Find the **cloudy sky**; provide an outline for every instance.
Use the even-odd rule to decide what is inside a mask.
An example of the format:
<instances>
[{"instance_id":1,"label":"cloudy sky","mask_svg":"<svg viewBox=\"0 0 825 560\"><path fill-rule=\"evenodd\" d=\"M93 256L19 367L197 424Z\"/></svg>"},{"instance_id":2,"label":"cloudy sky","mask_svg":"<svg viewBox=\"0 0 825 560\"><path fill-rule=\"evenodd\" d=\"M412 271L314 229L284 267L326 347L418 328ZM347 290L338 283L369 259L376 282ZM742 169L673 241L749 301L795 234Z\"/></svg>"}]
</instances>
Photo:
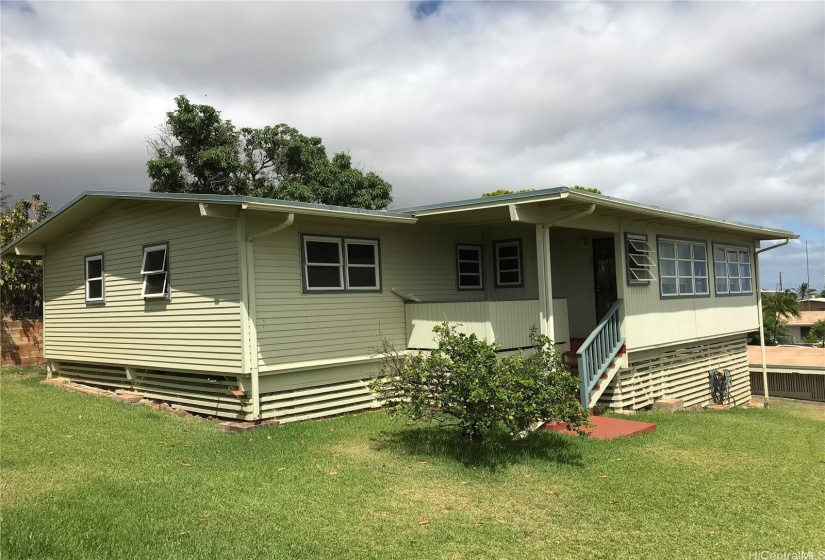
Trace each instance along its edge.
<instances>
[{"instance_id":1,"label":"cloudy sky","mask_svg":"<svg viewBox=\"0 0 825 560\"><path fill-rule=\"evenodd\" d=\"M5 191L17 198L37 192L59 207L85 190L148 190L146 137L154 132L179 94L213 106L240 127L288 123L305 134L321 136L330 153L346 149L364 169L377 171L393 185L396 207L466 198L499 188L541 188L578 185L599 187L605 194L675 209L794 230L802 240L762 256L763 287L774 288L782 270L786 287L806 280L805 240L809 251L811 285L821 290L825 275L825 2L582 3L453 3L95 2L1 2L1 170Z\"/></svg>"}]
</instances>

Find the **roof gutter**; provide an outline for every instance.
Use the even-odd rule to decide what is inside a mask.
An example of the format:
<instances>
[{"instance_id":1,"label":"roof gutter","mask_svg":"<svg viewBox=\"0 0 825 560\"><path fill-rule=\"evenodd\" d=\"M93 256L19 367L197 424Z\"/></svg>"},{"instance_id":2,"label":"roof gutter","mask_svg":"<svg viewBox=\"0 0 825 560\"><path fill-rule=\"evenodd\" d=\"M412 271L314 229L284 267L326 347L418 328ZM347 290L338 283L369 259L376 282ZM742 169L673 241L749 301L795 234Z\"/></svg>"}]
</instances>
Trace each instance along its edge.
<instances>
[{"instance_id":1,"label":"roof gutter","mask_svg":"<svg viewBox=\"0 0 825 560\"><path fill-rule=\"evenodd\" d=\"M251 201L244 201L241 206L242 210L253 210L258 211L298 213L304 215L345 218L356 219L368 221L372 221L415 224L418 220L414 217L410 215L389 214L391 213L382 214L332 209L305 207L297 207L289 205L285 205L265 203L259 203Z\"/></svg>"},{"instance_id":2,"label":"roof gutter","mask_svg":"<svg viewBox=\"0 0 825 560\"><path fill-rule=\"evenodd\" d=\"M630 211L645 214L654 218L667 219L735 230L766 239L798 238L799 236L787 231L769 230L756 226L682 212L634 203L602 195L597 195L575 190L569 190L568 193L571 199L584 200L590 202L596 202L603 207ZM768 235L775 235L775 237L768 237Z\"/></svg>"},{"instance_id":3,"label":"roof gutter","mask_svg":"<svg viewBox=\"0 0 825 560\"><path fill-rule=\"evenodd\" d=\"M758 323L759 327L760 348L764 398L764 407L770 407L770 401L768 383L764 327L762 299L760 284L758 255L764 252L784 246L790 242L790 237L783 242L754 251L755 255L754 270L756 282Z\"/></svg>"}]
</instances>

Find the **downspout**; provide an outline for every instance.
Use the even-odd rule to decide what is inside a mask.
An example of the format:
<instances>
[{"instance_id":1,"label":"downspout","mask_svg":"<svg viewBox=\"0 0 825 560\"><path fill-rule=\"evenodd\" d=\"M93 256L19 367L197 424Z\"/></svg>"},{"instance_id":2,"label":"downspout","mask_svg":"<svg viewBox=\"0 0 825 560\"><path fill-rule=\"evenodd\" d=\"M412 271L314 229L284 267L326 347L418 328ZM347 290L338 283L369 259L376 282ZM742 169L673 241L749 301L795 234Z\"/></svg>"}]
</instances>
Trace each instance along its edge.
<instances>
[{"instance_id":1,"label":"downspout","mask_svg":"<svg viewBox=\"0 0 825 560\"><path fill-rule=\"evenodd\" d=\"M763 384L764 400L764 406L769 408L769 395L765 343L763 313L759 272L759 266L758 255L763 252L787 245L791 238L787 238L784 242L764 248L755 251L755 269L754 271L756 279L757 304L760 344L761 360Z\"/></svg>"},{"instance_id":2,"label":"downspout","mask_svg":"<svg viewBox=\"0 0 825 560\"><path fill-rule=\"evenodd\" d=\"M249 340L248 347L248 360L253 398L253 420L259 420L261 416L259 377L258 340L256 318L256 294L254 256L254 241L289 227L294 223L294 213L289 213L285 220L281 223L250 236L246 237L246 265L248 308L248 336Z\"/></svg>"}]
</instances>

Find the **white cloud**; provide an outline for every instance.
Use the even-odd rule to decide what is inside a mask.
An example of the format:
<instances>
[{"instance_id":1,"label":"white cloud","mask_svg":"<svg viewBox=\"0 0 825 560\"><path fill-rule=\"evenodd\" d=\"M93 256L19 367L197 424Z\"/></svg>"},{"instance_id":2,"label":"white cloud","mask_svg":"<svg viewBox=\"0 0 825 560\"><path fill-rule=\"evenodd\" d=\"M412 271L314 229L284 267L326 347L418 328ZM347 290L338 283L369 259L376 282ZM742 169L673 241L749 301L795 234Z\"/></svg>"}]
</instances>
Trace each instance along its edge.
<instances>
[{"instance_id":1,"label":"white cloud","mask_svg":"<svg viewBox=\"0 0 825 560\"><path fill-rule=\"evenodd\" d=\"M323 137L330 151L349 150L354 160L391 181L398 206L474 196L488 190L581 184L599 187L614 196L738 220L796 229L813 238L825 236L825 12L818 3L444 3L436 14L416 22L408 5L397 3L180 3L35 3L31 14L2 5L2 176L15 194L39 190L61 204L87 188L146 189L144 136L153 132L178 93L214 106L239 125L288 123L305 133Z\"/></svg>"}]
</instances>

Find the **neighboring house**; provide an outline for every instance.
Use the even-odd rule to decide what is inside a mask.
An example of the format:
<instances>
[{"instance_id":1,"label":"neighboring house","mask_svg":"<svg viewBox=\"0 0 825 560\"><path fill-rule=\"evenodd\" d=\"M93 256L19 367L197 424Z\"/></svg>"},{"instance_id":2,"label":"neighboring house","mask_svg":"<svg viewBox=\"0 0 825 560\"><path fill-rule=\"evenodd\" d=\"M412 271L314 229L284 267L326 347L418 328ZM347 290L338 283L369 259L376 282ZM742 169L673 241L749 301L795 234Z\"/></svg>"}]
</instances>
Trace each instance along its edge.
<instances>
[{"instance_id":1,"label":"neighboring house","mask_svg":"<svg viewBox=\"0 0 825 560\"><path fill-rule=\"evenodd\" d=\"M752 392L758 395L764 395L764 375L767 376L770 396L825 402L825 348L786 347L765 347L766 361L766 369L763 375L761 348L757 346L749 346L748 351L750 366Z\"/></svg>"},{"instance_id":2,"label":"neighboring house","mask_svg":"<svg viewBox=\"0 0 825 560\"><path fill-rule=\"evenodd\" d=\"M814 298L810 298L802 301L800 301L800 309L804 311L825 311L825 297L818 297Z\"/></svg>"},{"instance_id":3,"label":"neighboring house","mask_svg":"<svg viewBox=\"0 0 825 560\"><path fill-rule=\"evenodd\" d=\"M402 351L433 349L432 327L445 319L511 350L529 346L529 328L534 325L579 365L583 403L638 409L666 397L683 398L687 406L709 402L708 369L729 369L733 377L732 395L740 405L750 399L745 333L758 329L756 248L762 240L797 238L793 233L659 208L566 188L544 190L389 211L375 211L230 196L108 192L87 192L1 251L6 258L44 258L45 277L45 353L51 374L108 387L129 389L197 412L230 418L297 420L376 406L367 384L381 362L375 351L384 337Z\"/></svg>"},{"instance_id":4,"label":"neighboring house","mask_svg":"<svg viewBox=\"0 0 825 560\"><path fill-rule=\"evenodd\" d=\"M818 321L825 320L825 310L816 310L814 311L800 311L800 318L792 317L788 318L786 325L790 335L795 343L801 343L806 336L810 333L811 326Z\"/></svg>"}]
</instances>

